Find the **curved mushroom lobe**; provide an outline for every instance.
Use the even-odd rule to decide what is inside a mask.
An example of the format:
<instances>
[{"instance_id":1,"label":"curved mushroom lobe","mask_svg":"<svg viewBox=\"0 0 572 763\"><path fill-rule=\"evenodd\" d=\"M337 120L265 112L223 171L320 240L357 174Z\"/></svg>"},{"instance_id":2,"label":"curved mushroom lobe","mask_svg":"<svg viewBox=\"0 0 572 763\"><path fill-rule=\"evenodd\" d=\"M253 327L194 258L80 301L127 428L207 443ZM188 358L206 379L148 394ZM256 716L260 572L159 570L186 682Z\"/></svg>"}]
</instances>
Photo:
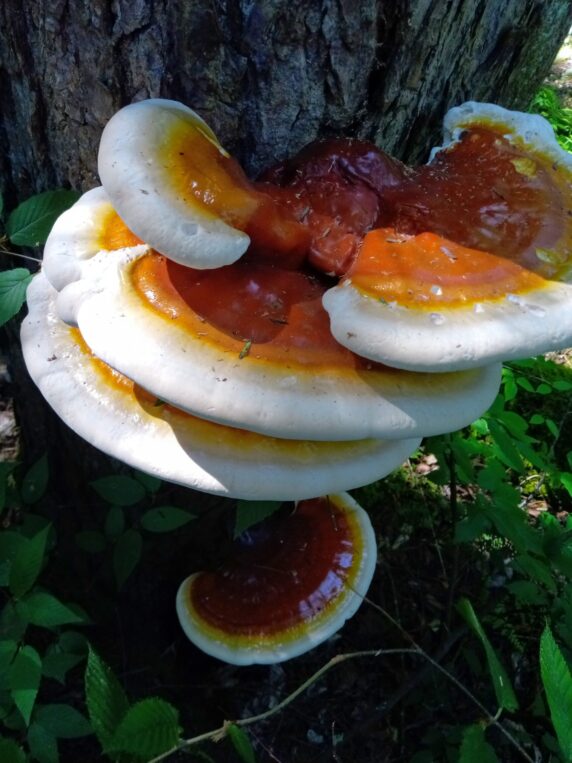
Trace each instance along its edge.
<instances>
[{"instance_id":1,"label":"curved mushroom lobe","mask_svg":"<svg viewBox=\"0 0 572 763\"><path fill-rule=\"evenodd\" d=\"M309 147L292 160L285 162L266 175L265 192L272 194L299 217L305 211L304 221L313 233L308 262L322 271L343 275L352 264L364 235L375 228L392 228L396 233L410 235L431 232L467 248L479 250L513 262L546 278L559 278L569 266L572 256L571 211L566 208L569 183L556 162L534 155L502 135L502 125L467 128L456 142L438 152L431 163L412 170L385 155L374 146L358 141L329 141ZM458 281L462 287L464 273L459 272ZM280 190L273 189L271 182L280 184Z\"/></svg>"},{"instance_id":2,"label":"curved mushroom lobe","mask_svg":"<svg viewBox=\"0 0 572 763\"><path fill-rule=\"evenodd\" d=\"M345 593L354 594L357 580L362 572L364 551L366 546L363 530L355 512L349 511L332 497L324 497L300 502L289 515L279 514L245 532L238 541L232 558L215 571L197 574L188 593L187 605L194 614L198 628L217 633L218 637L237 647L248 645L254 637L254 646L278 639L282 642L298 639L309 627L333 616Z\"/></svg>"}]
</instances>

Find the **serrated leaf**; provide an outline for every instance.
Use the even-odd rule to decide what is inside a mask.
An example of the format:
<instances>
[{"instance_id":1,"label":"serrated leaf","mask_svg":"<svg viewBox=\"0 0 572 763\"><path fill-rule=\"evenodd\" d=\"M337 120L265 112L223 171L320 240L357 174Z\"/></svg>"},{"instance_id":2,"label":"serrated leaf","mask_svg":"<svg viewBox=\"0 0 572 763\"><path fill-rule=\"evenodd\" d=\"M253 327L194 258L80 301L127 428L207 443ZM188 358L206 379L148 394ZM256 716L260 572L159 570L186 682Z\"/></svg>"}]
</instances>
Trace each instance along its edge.
<instances>
[{"instance_id":1,"label":"serrated leaf","mask_svg":"<svg viewBox=\"0 0 572 763\"><path fill-rule=\"evenodd\" d=\"M540 645L540 665L542 681L545 689L552 722L561 748L566 760L572 759L572 725L570 721L572 714L572 676L569 668L556 642L548 625L547 624L542 635Z\"/></svg>"},{"instance_id":2,"label":"serrated leaf","mask_svg":"<svg viewBox=\"0 0 572 763\"><path fill-rule=\"evenodd\" d=\"M253 501L239 500L237 503L235 524L234 531L234 538L239 537L243 532L275 513L282 504L278 501Z\"/></svg>"},{"instance_id":3,"label":"serrated leaf","mask_svg":"<svg viewBox=\"0 0 572 763\"><path fill-rule=\"evenodd\" d=\"M78 192L62 189L47 191L33 196L22 203L7 217L6 232L11 242L19 246L36 246L44 244L56 219L77 201L80 195Z\"/></svg>"},{"instance_id":4,"label":"serrated leaf","mask_svg":"<svg viewBox=\"0 0 572 763\"><path fill-rule=\"evenodd\" d=\"M26 756L23 750L12 740L4 738L0 738L0 760L3 763L26 763Z\"/></svg>"},{"instance_id":5,"label":"serrated leaf","mask_svg":"<svg viewBox=\"0 0 572 763\"><path fill-rule=\"evenodd\" d=\"M83 737L93 733L90 723L80 712L70 705L55 703L54 704L40 705L37 706L34 714L34 720L56 738L70 739Z\"/></svg>"},{"instance_id":6,"label":"serrated leaf","mask_svg":"<svg viewBox=\"0 0 572 763\"><path fill-rule=\"evenodd\" d=\"M486 742L484 731L482 727L476 724L466 728L464 732L459 756L458 763L500 763L491 745Z\"/></svg>"},{"instance_id":7,"label":"serrated leaf","mask_svg":"<svg viewBox=\"0 0 572 763\"><path fill-rule=\"evenodd\" d=\"M27 741L32 757L40 763L59 763L59 753L56 739L45 729L37 723L33 722L30 726L27 733Z\"/></svg>"},{"instance_id":8,"label":"serrated leaf","mask_svg":"<svg viewBox=\"0 0 572 763\"><path fill-rule=\"evenodd\" d=\"M88 659L85 676L85 684L86 702L89 718L93 729L102 747L107 749L118 725L128 711L129 704L126 694L110 667L90 648L88 654Z\"/></svg>"},{"instance_id":9,"label":"serrated leaf","mask_svg":"<svg viewBox=\"0 0 572 763\"><path fill-rule=\"evenodd\" d=\"M36 699L41 679L41 658L33 647L26 645L21 648L12 663L9 673L10 692L13 700L27 725L28 725Z\"/></svg>"},{"instance_id":10,"label":"serrated leaf","mask_svg":"<svg viewBox=\"0 0 572 763\"><path fill-rule=\"evenodd\" d=\"M118 589L121 589L124 584L135 568L140 560L142 549L142 538L139 532L133 529L129 529L119 537L114 547L113 556L113 567L115 579Z\"/></svg>"},{"instance_id":11,"label":"serrated leaf","mask_svg":"<svg viewBox=\"0 0 572 763\"><path fill-rule=\"evenodd\" d=\"M145 490L142 484L138 481L130 477L123 475L111 475L91 482L90 484L103 499L109 503L119 506L130 506L135 504L142 500L145 496Z\"/></svg>"},{"instance_id":12,"label":"serrated leaf","mask_svg":"<svg viewBox=\"0 0 572 763\"><path fill-rule=\"evenodd\" d=\"M89 553L101 553L107 546L108 542L104 534L99 531L92 531L88 530L76 533L75 537L75 541L79 548Z\"/></svg>"},{"instance_id":13,"label":"serrated leaf","mask_svg":"<svg viewBox=\"0 0 572 763\"><path fill-rule=\"evenodd\" d=\"M32 624L37 626L49 628L55 627L60 625L78 623L84 622L84 618L79 615L68 606L59 601L56 597L49 593L37 591L29 594L23 601L25 603L28 621Z\"/></svg>"},{"instance_id":14,"label":"serrated leaf","mask_svg":"<svg viewBox=\"0 0 572 763\"><path fill-rule=\"evenodd\" d=\"M26 293L27 288L32 278L30 271L24 268L15 268L10 270L0 272L0 327L4 324L18 313L25 301Z\"/></svg>"},{"instance_id":15,"label":"serrated leaf","mask_svg":"<svg viewBox=\"0 0 572 763\"><path fill-rule=\"evenodd\" d=\"M44 494L47 486L49 474L47 454L43 454L32 466L25 475L22 482L21 495L23 501L28 504L32 504L39 500Z\"/></svg>"},{"instance_id":16,"label":"serrated leaf","mask_svg":"<svg viewBox=\"0 0 572 763\"><path fill-rule=\"evenodd\" d=\"M243 763L256 763L256 757L248 734L240 727L235 724L230 724L227 728L227 732L234 748Z\"/></svg>"},{"instance_id":17,"label":"serrated leaf","mask_svg":"<svg viewBox=\"0 0 572 763\"><path fill-rule=\"evenodd\" d=\"M33 537L29 539L24 540L13 559L10 572L9 586L12 594L18 599L27 592L34 584L41 570L44 559L46 544L50 526L48 525Z\"/></svg>"},{"instance_id":18,"label":"serrated leaf","mask_svg":"<svg viewBox=\"0 0 572 763\"><path fill-rule=\"evenodd\" d=\"M123 752L146 758L152 757L164 753L177 745L180 734L177 709L164 700L157 698L148 698L134 704L127 712L117 727L107 751Z\"/></svg>"},{"instance_id":19,"label":"serrated leaf","mask_svg":"<svg viewBox=\"0 0 572 763\"><path fill-rule=\"evenodd\" d=\"M469 626L478 637L485 651L486 657L496 696L499 706L511 711L518 709L518 703L508 676L480 623L470 601L465 598L461 598L457 605L457 609Z\"/></svg>"},{"instance_id":20,"label":"serrated leaf","mask_svg":"<svg viewBox=\"0 0 572 763\"><path fill-rule=\"evenodd\" d=\"M151 509L145 512L141 518L141 526L148 531L158 533L169 532L183 526L197 517L193 514L175 506L163 506Z\"/></svg>"},{"instance_id":21,"label":"serrated leaf","mask_svg":"<svg viewBox=\"0 0 572 763\"><path fill-rule=\"evenodd\" d=\"M105 535L111 538L116 538L123 533L125 526L125 517L123 509L117 505L111 507L107 513L104 525L104 531Z\"/></svg>"}]
</instances>

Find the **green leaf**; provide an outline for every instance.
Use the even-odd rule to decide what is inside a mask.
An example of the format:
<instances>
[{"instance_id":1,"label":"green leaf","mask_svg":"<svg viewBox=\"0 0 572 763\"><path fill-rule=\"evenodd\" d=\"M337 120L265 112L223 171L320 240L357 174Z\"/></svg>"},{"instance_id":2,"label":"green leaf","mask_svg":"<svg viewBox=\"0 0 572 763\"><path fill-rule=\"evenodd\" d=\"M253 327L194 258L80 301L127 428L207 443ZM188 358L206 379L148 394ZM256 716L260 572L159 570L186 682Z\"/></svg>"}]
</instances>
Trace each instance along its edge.
<instances>
[{"instance_id":1,"label":"green leaf","mask_svg":"<svg viewBox=\"0 0 572 763\"><path fill-rule=\"evenodd\" d=\"M234 748L243 763L256 763L256 757L248 734L240 727L235 724L230 724L227 728L227 732Z\"/></svg>"},{"instance_id":2,"label":"green leaf","mask_svg":"<svg viewBox=\"0 0 572 763\"><path fill-rule=\"evenodd\" d=\"M65 684L66 676L69 671L84 660L84 656L61 651L57 647L53 647L46 652L43 658L42 669L42 674L46 677L56 680L63 685Z\"/></svg>"},{"instance_id":3,"label":"green leaf","mask_svg":"<svg viewBox=\"0 0 572 763\"><path fill-rule=\"evenodd\" d=\"M128 506L136 504L145 497L145 490L142 484L138 481L130 477L122 475L112 475L91 482L90 484L103 499L109 503L119 506Z\"/></svg>"},{"instance_id":4,"label":"green leaf","mask_svg":"<svg viewBox=\"0 0 572 763\"><path fill-rule=\"evenodd\" d=\"M458 611L470 627L480 640L484 648L497 700L499 706L511 711L518 709L518 703L507 674L483 629L469 600L464 597L458 601L457 607Z\"/></svg>"},{"instance_id":5,"label":"green leaf","mask_svg":"<svg viewBox=\"0 0 572 763\"><path fill-rule=\"evenodd\" d=\"M498 759L492 747L486 741L484 731L480 725L476 724L466 728L464 732L459 756L458 763L499 763Z\"/></svg>"},{"instance_id":6,"label":"green leaf","mask_svg":"<svg viewBox=\"0 0 572 763\"><path fill-rule=\"evenodd\" d=\"M572 714L572 676L569 668L560 650L555 641L549 626L547 624L542 635L540 645L540 667L542 680L545 690L552 720L560 746L566 760L572 760L572 725L570 721Z\"/></svg>"},{"instance_id":7,"label":"green leaf","mask_svg":"<svg viewBox=\"0 0 572 763\"><path fill-rule=\"evenodd\" d=\"M18 599L27 592L35 583L43 564L48 534L50 530L50 524L30 539L26 539L21 545L12 562L10 573L9 585L11 593Z\"/></svg>"},{"instance_id":8,"label":"green leaf","mask_svg":"<svg viewBox=\"0 0 572 763\"><path fill-rule=\"evenodd\" d=\"M2 639L0 642L0 691L7 691L9 688L9 679L10 667L15 657L18 650L18 644L15 640L7 639Z\"/></svg>"},{"instance_id":9,"label":"green leaf","mask_svg":"<svg viewBox=\"0 0 572 763\"><path fill-rule=\"evenodd\" d=\"M178 710L165 701L158 698L147 698L131 706L117 727L107 751L124 752L145 758L156 756L163 753L177 745L180 734L178 722Z\"/></svg>"},{"instance_id":10,"label":"green leaf","mask_svg":"<svg viewBox=\"0 0 572 763\"><path fill-rule=\"evenodd\" d=\"M93 733L91 726L87 718L70 705L55 703L53 704L37 706L34 715L34 721L39 724L46 730L55 737L69 739L84 737Z\"/></svg>"},{"instance_id":11,"label":"green leaf","mask_svg":"<svg viewBox=\"0 0 572 763\"><path fill-rule=\"evenodd\" d=\"M19 246L36 246L44 244L56 219L77 201L80 195L74 191L59 189L52 191L47 191L31 197L22 203L9 215L6 226L6 232L11 242Z\"/></svg>"},{"instance_id":12,"label":"green leaf","mask_svg":"<svg viewBox=\"0 0 572 763\"><path fill-rule=\"evenodd\" d=\"M10 691L13 701L20 712L27 726L36 700L41 678L41 658L33 647L26 645L21 648L12 663L9 674Z\"/></svg>"},{"instance_id":13,"label":"green leaf","mask_svg":"<svg viewBox=\"0 0 572 763\"><path fill-rule=\"evenodd\" d=\"M156 493L162 485L162 480L154 476L144 472L134 471L134 477L144 486L145 490L151 493Z\"/></svg>"},{"instance_id":14,"label":"green leaf","mask_svg":"<svg viewBox=\"0 0 572 763\"><path fill-rule=\"evenodd\" d=\"M9 270L0 272L0 327L4 324L18 313L25 301L27 287L32 279L32 276L28 270L24 268L16 268Z\"/></svg>"},{"instance_id":15,"label":"green leaf","mask_svg":"<svg viewBox=\"0 0 572 763\"><path fill-rule=\"evenodd\" d=\"M568 472L562 472L558 475L560 483L572 497L572 475Z\"/></svg>"},{"instance_id":16,"label":"green leaf","mask_svg":"<svg viewBox=\"0 0 572 763\"><path fill-rule=\"evenodd\" d=\"M279 501L252 501L241 500L237 501L236 517L234 531L234 538L238 538L241 534L252 526L257 524L277 511L281 504Z\"/></svg>"},{"instance_id":17,"label":"green leaf","mask_svg":"<svg viewBox=\"0 0 572 763\"><path fill-rule=\"evenodd\" d=\"M92 728L103 748L107 749L118 725L127 712L129 705L127 697L121 685L111 669L90 647L85 676L85 685L86 703Z\"/></svg>"},{"instance_id":18,"label":"green leaf","mask_svg":"<svg viewBox=\"0 0 572 763\"><path fill-rule=\"evenodd\" d=\"M521 554L516 557L514 561L515 568L520 570L535 580L544 584L551 592L556 593L556 582L547 563L542 560L534 558L528 554Z\"/></svg>"},{"instance_id":19,"label":"green leaf","mask_svg":"<svg viewBox=\"0 0 572 763\"><path fill-rule=\"evenodd\" d=\"M26 763L26 756L23 750L12 740L4 738L0 738L0 760L3 763Z\"/></svg>"},{"instance_id":20,"label":"green leaf","mask_svg":"<svg viewBox=\"0 0 572 763\"><path fill-rule=\"evenodd\" d=\"M27 733L27 741L32 757L40 763L59 763L59 753L56 738L40 725L34 721L30 726Z\"/></svg>"},{"instance_id":21,"label":"green leaf","mask_svg":"<svg viewBox=\"0 0 572 763\"><path fill-rule=\"evenodd\" d=\"M148 510L141 516L141 526L148 531L158 533L168 532L178 528L186 524L197 517L193 514L175 506L163 506Z\"/></svg>"},{"instance_id":22,"label":"green leaf","mask_svg":"<svg viewBox=\"0 0 572 763\"><path fill-rule=\"evenodd\" d=\"M24 477L21 490L21 496L24 503L32 504L39 500L44 494L47 486L49 474L47 455L45 452L40 458L28 471Z\"/></svg>"},{"instance_id":23,"label":"green leaf","mask_svg":"<svg viewBox=\"0 0 572 763\"><path fill-rule=\"evenodd\" d=\"M123 509L119 506L112 506L109 510L105 519L104 530L105 535L111 538L116 538L122 534L125 528L125 517Z\"/></svg>"},{"instance_id":24,"label":"green leaf","mask_svg":"<svg viewBox=\"0 0 572 763\"><path fill-rule=\"evenodd\" d=\"M76 533L75 537L75 541L79 548L89 553L99 553L105 550L108 542L104 534L99 531L92 531L88 530Z\"/></svg>"},{"instance_id":25,"label":"green leaf","mask_svg":"<svg viewBox=\"0 0 572 763\"><path fill-rule=\"evenodd\" d=\"M34 625L47 628L51 628L65 624L80 623L85 622L84 618L79 615L68 606L59 601L56 597L49 593L36 591L31 593L23 600L26 606L27 617L29 622Z\"/></svg>"},{"instance_id":26,"label":"green leaf","mask_svg":"<svg viewBox=\"0 0 572 763\"><path fill-rule=\"evenodd\" d=\"M135 568L139 561L141 556L143 542L141 534L137 531L133 529L128 529L124 534L119 537L114 547L113 556L113 567L115 579L118 589L121 589L124 584Z\"/></svg>"},{"instance_id":27,"label":"green leaf","mask_svg":"<svg viewBox=\"0 0 572 763\"><path fill-rule=\"evenodd\" d=\"M524 466L520 455L511 437L501 425L491 418L489 421L489 429L494 442L495 448L501 460L516 471L520 473L524 472Z\"/></svg>"}]
</instances>

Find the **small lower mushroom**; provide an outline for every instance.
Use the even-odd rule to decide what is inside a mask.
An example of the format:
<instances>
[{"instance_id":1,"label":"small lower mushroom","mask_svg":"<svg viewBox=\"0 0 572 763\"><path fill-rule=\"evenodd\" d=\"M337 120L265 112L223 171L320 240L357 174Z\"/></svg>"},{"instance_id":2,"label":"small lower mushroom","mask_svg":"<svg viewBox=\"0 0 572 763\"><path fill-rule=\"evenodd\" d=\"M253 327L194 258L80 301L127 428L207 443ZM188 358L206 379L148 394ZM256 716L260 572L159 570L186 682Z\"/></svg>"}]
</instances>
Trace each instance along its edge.
<instances>
[{"instance_id":1,"label":"small lower mushroom","mask_svg":"<svg viewBox=\"0 0 572 763\"><path fill-rule=\"evenodd\" d=\"M376 540L368 515L347 493L300 501L290 514L278 513L243 533L235 543L233 555L218 570L193 574L181 584L177 596L177 613L184 632L195 645L208 654L235 665L270 664L286 660L304 653L330 637L357 611L370 584L376 566Z\"/></svg>"}]
</instances>

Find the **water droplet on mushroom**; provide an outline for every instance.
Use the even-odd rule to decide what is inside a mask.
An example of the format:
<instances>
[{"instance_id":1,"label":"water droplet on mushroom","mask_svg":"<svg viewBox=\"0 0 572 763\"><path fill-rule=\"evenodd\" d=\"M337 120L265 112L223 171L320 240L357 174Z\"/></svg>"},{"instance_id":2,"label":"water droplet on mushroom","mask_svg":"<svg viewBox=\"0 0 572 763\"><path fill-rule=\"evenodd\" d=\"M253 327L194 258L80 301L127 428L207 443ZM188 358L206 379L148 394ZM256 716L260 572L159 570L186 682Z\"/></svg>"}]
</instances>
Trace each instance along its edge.
<instances>
[{"instance_id":1,"label":"water droplet on mushroom","mask_svg":"<svg viewBox=\"0 0 572 763\"><path fill-rule=\"evenodd\" d=\"M476 303L474 306L474 312L478 314L479 313L484 313L484 306L481 304L483 303Z\"/></svg>"},{"instance_id":2,"label":"water droplet on mushroom","mask_svg":"<svg viewBox=\"0 0 572 763\"><path fill-rule=\"evenodd\" d=\"M519 306L523 306L524 305L524 301L520 296L513 294L507 294L506 297L507 301L511 302L511 303Z\"/></svg>"},{"instance_id":3,"label":"water droplet on mushroom","mask_svg":"<svg viewBox=\"0 0 572 763\"><path fill-rule=\"evenodd\" d=\"M452 261L456 261L457 259L456 255L449 248L445 246L440 246L440 251Z\"/></svg>"},{"instance_id":4,"label":"water droplet on mushroom","mask_svg":"<svg viewBox=\"0 0 572 763\"><path fill-rule=\"evenodd\" d=\"M429 317L431 321L434 325L442 325L445 321L445 319L443 315L439 313L430 313Z\"/></svg>"},{"instance_id":5,"label":"water droplet on mushroom","mask_svg":"<svg viewBox=\"0 0 572 763\"><path fill-rule=\"evenodd\" d=\"M440 296L443 294L442 288L440 286L436 285L432 285L430 289L430 290L433 295Z\"/></svg>"}]
</instances>

